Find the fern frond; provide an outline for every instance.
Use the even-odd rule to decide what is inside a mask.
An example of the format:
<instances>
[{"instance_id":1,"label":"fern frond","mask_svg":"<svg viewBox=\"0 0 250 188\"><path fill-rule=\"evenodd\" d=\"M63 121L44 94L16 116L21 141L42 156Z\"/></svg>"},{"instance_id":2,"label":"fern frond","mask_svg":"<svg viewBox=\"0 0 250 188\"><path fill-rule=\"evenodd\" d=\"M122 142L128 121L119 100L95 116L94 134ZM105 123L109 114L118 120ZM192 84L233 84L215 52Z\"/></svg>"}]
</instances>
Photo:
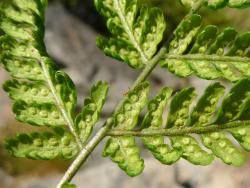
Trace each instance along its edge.
<instances>
[{"instance_id":1,"label":"fern frond","mask_svg":"<svg viewBox=\"0 0 250 188\"><path fill-rule=\"evenodd\" d=\"M245 160L244 152L234 144L233 137L245 150L250 151L250 49L250 32L238 34L233 28L227 28L219 34L217 27L210 25L203 28L201 17L195 14L189 16L178 26L170 43L164 46L157 52L162 41L166 25L163 13L159 8L139 7L137 0L95 0L95 4L99 13L106 17L111 37L98 37L97 44L107 55L123 61L133 68L145 68L130 91L125 95L124 99L116 109L113 116L108 119L92 140L87 143L100 116L104 103L107 98L108 86L105 82L99 82L92 87L89 97L85 99L84 104L80 114L76 115L77 96L75 86L67 74L58 70L54 63L47 53L44 41L44 18L47 0L5 0L0 3L0 28L5 34L0 37L0 57L1 65L10 73L11 77L4 85L4 89L13 101L13 111L20 122L27 123L36 126L44 126L52 132L37 132L29 134L20 134L14 138L6 140L5 147L13 156L47 160L58 158L67 160L77 156L75 160L57 187L76 187L68 183L82 164L101 140L106 136L110 136L103 150L103 156L108 157L130 176L137 176L144 170L144 163L134 137L140 137L146 148L163 164L172 164L183 158L195 165L209 165L216 156L228 165L241 166ZM153 99L148 102L149 83L144 82L159 61L164 68L179 76L186 77L192 75L205 79L225 78L237 82L224 98L224 87L217 82L208 87L201 98L193 105L196 96L195 89L191 87L186 88L174 95L171 101L166 124L163 126L163 112L172 93L172 89L166 87ZM218 8L227 6L241 8L249 6L249 0L182 1L181 2L194 8L202 3L209 7ZM148 110L139 129L136 129L140 113L148 103ZM165 143L164 135L169 137L169 144Z\"/></svg>"},{"instance_id":2,"label":"fern frond","mask_svg":"<svg viewBox=\"0 0 250 188\"><path fill-rule=\"evenodd\" d=\"M103 157L110 157L112 161L118 164L120 168L126 172L130 176L135 176L139 174L143 171L144 167L144 163L139 154L139 149L136 145L135 140L132 136L124 136L120 137L109 138L107 142L103 151ZM149 83L143 83L134 89L135 90L130 91L124 102L123 102L121 110L115 114L114 121L114 125L115 129L132 130L136 126L138 121L138 117L140 112L147 102L147 95L149 91Z\"/></svg>"},{"instance_id":3,"label":"fern frond","mask_svg":"<svg viewBox=\"0 0 250 188\"><path fill-rule=\"evenodd\" d=\"M85 99L84 104L84 106L81 112L77 117L76 120L76 124L78 129L78 133L80 136L82 143L85 143L90 136L93 130L93 128L96 123L99 119L102 108L106 99L108 90L108 86L107 83L103 82L98 82L97 84L93 86L90 93L90 97Z\"/></svg>"},{"instance_id":4,"label":"fern frond","mask_svg":"<svg viewBox=\"0 0 250 188\"><path fill-rule=\"evenodd\" d=\"M5 143L5 147L13 156L18 157L23 157L32 159L45 160L49 160L59 158L67 160L72 158L78 153L78 149L73 137L64 130L62 129L57 129L53 133L49 132L45 132L41 133L36 132L28 134L20 134L15 138L7 139Z\"/></svg>"},{"instance_id":5,"label":"fern frond","mask_svg":"<svg viewBox=\"0 0 250 188\"><path fill-rule=\"evenodd\" d=\"M182 3L181 4L189 8L193 8L198 5L203 5L209 8L213 9L217 9L226 7L235 8L248 8L250 5L250 1L248 0L178 0Z\"/></svg>"},{"instance_id":6,"label":"fern frond","mask_svg":"<svg viewBox=\"0 0 250 188\"><path fill-rule=\"evenodd\" d=\"M211 84L193 107L193 101L196 95L194 88L190 87L182 90L175 95L171 101L166 125L162 129L163 123L163 111L172 92L170 88L163 88L157 96L148 103L148 112L145 117L139 130L126 129L126 126L110 131L108 135L112 136L108 143L104 151L108 153L112 160L123 165L125 160L121 155L119 148L122 146L110 141L112 139L116 140L124 138L132 140L136 136L142 137L142 141L147 149L149 149L153 156L162 163L168 165L177 162L179 158L183 158L195 165L207 165L211 163L215 157L220 158L224 163L236 166L240 166L244 163L246 158L244 152L241 151L227 135L231 134L246 151L250 151L249 132L250 128L249 117L249 103L250 79L242 79L234 85L234 86L224 98L221 105L218 107L219 102L224 94L224 87L218 83ZM171 146L165 143L164 136L169 136ZM128 172L129 169L125 169L126 173L133 176L138 174ZM128 142L132 148L136 148L135 143ZM204 145L209 151L205 150Z\"/></svg>"},{"instance_id":7,"label":"fern frond","mask_svg":"<svg viewBox=\"0 0 250 188\"><path fill-rule=\"evenodd\" d=\"M66 73L59 71L47 53L45 45L43 41L44 37L44 17L47 1L43 0L13 0L9 1L4 1L0 3L0 27L5 33L0 39L0 56L1 64L11 75L12 79L6 82L3 87L13 101L13 111L16 115L16 119L22 122L37 126L46 126L53 129L63 128L67 128L68 134L72 135L70 148L65 147L65 151L70 149L72 154L65 158L72 158L82 147L87 138L91 135L92 128L98 119L106 98L107 88L107 84L99 83L93 89L90 99L86 100L84 109L82 114L75 118L77 97L75 86L70 78ZM51 149L44 146L40 148L33 148L32 140L36 140L36 136L45 143L49 142L49 138L46 137L47 133L42 134L22 135L11 141L11 143L15 143L12 148L8 145L9 150L13 150L12 154L19 157L31 157L35 159L46 159L46 157L32 156L24 153L34 149L34 153L40 153L40 150ZM79 128L79 123L84 120L80 118L87 118L91 110L92 119L91 124L86 127ZM63 155L64 149L59 147L55 154L56 156ZM22 142L22 137L29 138L30 141L25 146ZM56 139L60 142L59 135L54 135L50 133ZM96 106L93 110L92 102Z\"/></svg>"},{"instance_id":8,"label":"fern frond","mask_svg":"<svg viewBox=\"0 0 250 188\"><path fill-rule=\"evenodd\" d=\"M158 45L161 41L166 27L164 16L161 9L157 8L139 7L137 0L126 0L122 1L116 0L95 0L95 4L98 11L101 14L107 19L107 26L112 35L110 38L99 37L97 40L97 44L105 53L105 54L117 59L123 61L133 68L140 68L144 67L156 52Z\"/></svg>"},{"instance_id":9,"label":"fern frond","mask_svg":"<svg viewBox=\"0 0 250 188\"><path fill-rule=\"evenodd\" d=\"M73 119L73 115L76 105L76 93L74 85L70 79L65 73L59 72L52 61L48 56L46 50L43 40L44 36L44 17L47 1L36 0L32 1L24 0L20 1L14 0L1 2L1 12L0 27L6 34L0 37L1 51L1 62L4 67L15 79L6 83L4 87L14 101L13 110L16 115L17 119L25 123L29 123L33 125L45 126L62 126L67 125L80 147L81 145L75 130ZM18 82L15 80L21 80Z\"/></svg>"},{"instance_id":10,"label":"fern frond","mask_svg":"<svg viewBox=\"0 0 250 188\"><path fill-rule=\"evenodd\" d=\"M231 81L236 81L245 77L249 77L250 73L250 59L248 55L250 44L250 32L241 33L239 34L232 28L225 28L222 32L218 32L218 27L211 25L201 28L201 17L198 15L192 15L184 20L175 31L173 40L170 43L168 47L168 51L162 59L160 63L163 68L167 68L171 72L180 77L187 77L191 75L195 75L203 79L214 79L222 77Z\"/></svg>"}]
</instances>

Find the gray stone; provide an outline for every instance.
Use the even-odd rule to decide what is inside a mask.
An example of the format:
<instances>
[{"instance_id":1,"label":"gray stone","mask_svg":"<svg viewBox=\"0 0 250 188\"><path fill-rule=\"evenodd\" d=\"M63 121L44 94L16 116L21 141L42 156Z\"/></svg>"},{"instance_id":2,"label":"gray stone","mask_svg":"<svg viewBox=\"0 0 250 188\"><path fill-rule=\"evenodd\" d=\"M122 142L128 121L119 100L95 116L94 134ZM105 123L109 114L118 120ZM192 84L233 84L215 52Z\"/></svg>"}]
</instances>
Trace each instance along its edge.
<instances>
[{"instance_id":1,"label":"gray stone","mask_svg":"<svg viewBox=\"0 0 250 188\"><path fill-rule=\"evenodd\" d=\"M14 180L14 178L9 175L2 169L0 169L0 187L8 187L6 188L10 187Z\"/></svg>"},{"instance_id":2,"label":"gray stone","mask_svg":"<svg viewBox=\"0 0 250 188\"><path fill-rule=\"evenodd\" d=\"M128 91L139 74L141 70L135 70L131 68L124 63L116 61L111 58L105 56L95 45L95 41L97 34L88 26L64 10L60 4L51 4L47 12L46 33L46 37L45 41L47 45L48 52L54 59L65 67L65 71L70 75L76 85L79 96L79 105L83 103L83 99L87 94L92 84L99 80L107 81L110 85L109 97L104 109L104 114L110 114L126 92ZM159 90L164 85L165 85L175 88L181 88L187 83L183 79L177 78L165 70L157 68L152 74L149 80L152 84L152 94Z\"/></svg>"},{"instance_id":3,"label":"gray stone","mask_svg":"<svg viewBox=\"0 0 250 188\"><path fill-rule=\"evenodd\" d=\"M209 166L204 167L192 165L184 160L180 160L177 164L170 166L163 165L153 158L145 158L145 167L144 171L140 176L131 178L129 177L114 164L107 159L103 159L101 163L97 164L93 164L89 167L82 168L73 180L73 183L77 185L78 188L119 188L136 188L140 187L145 188L186 188L184 187L196 188L249 188L250 184L248 172L249 171L250 163L247 164L243 167L237 168L226 165L217 160ZM47 176L39 178L31 178L23 180L19 184L19 188L54 188L62 175L56 174L52 174Z\"/></svg>"}]
</instances>

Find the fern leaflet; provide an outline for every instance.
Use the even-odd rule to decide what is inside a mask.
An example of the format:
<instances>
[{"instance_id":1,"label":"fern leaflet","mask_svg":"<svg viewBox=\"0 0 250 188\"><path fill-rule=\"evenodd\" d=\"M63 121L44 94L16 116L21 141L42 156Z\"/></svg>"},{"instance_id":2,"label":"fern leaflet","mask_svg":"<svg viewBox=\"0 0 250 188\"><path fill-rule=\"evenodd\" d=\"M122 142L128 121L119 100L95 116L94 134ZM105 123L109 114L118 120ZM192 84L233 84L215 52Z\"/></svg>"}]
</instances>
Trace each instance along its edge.
<instances>
[{"instance_id":1,"label":"fern leaflet","mask_svg":"<svg viewBox=\"0 0 250 188\"><path fill-rule=\"evenodd\" d=\"M139 155L139 149L136 145L135 140L132 136L126 136L120 137L110 138L107 142L104 149L103 154L104 157L110 156L110 157L114 162L118 163L119 167L124 170L127 174L131 176L135 176L139 174L143 171L144 167L143 162ZM147 94L149 91L149 83L143 83L136 88L128 94L128 96L124 102L120 111L115 114L115 120L114 127L117 129L131 130L137 125L138 117L140 112L146 103L147 101Z\"/></svg>"},{"instance_id":2,"label":"fern leaflet","mask_svg":"<svg viewBox=\"0 0 250 188\"><path fill-rule=\"evenodd\" d=\"M209 8L213 9L217 9L226 7L235 8L248 8L250 5L250 1L248 0L178 0L185 6L191 8L195 8L195 6L202 5L203 5Z\"/></svg>"},{"instance_id":3,"label":"fern leaflet","mask_svg":"<svg viewBox=\"0 0 250 188\"><path fill-rule=\"evenodd\" d=\"M47 53L43 40L44 36L44 16L47 5L47 1L43 0L12 0L0 2L1 7L0 12L1 16L0 21L0 27L5 33L0 39L0 56L1 64L11 75L12 79L6 82L3 87L13 101L13 111L18 121L37 126L46 126L51 128L52 132L25 134L20 134L15 138L6 140L6 147L15 157L25 157L35 159L53 159L59 157L65 159L70 159L76 156L76 155L91 134L94 125L97 121L103 105L105 101L108 87L107 84L99 82L93 89L90 98L86 99L84 108L82 113L75 118L77 97L75 87L72 81L66 73L59 71ZM81 125L88 121L89 115L93 119L87 126L86 131L84 127L80 128Z\"/></svg>"},{"instance_id":4,"label":"fern leaflet","mask_svg":"<svg viewBox=\"0 0 250 188\"><path fill-rule=\"evenodd\" d=\"M233 28L225 28L221 33L216 26L210 25L202 28L202 20L199 15L193 14L182 21L174 32L174 37L167 45L162 48L165 53L163 56L158 50L159 44L162 40L166 25L162 12L158 9L152 8L139 7L136 0L130 1L127 0L123 1L111 0L113 1L100 1L96 0L96 6L98 11L108 19L107 24L112 36L111 38L107 39L100 37L97 40L97 45L108 55L112 57L125 62L133 68L141 68L148 64L154 57L156 53L162 58L155 60L160 63L162 67L166 68L177 76L186 77L191 75L195 75L201 78L210 80L222 77L231 81L235 81L250 76L249 54L250 38L250 33L248 32L238 34Z\"/></svg>"},{"instance_id":5,"label":"fern leaflet","mask_svg":"<svg viewBox=\"0 0 250 188\"><path fill-rule=\"evenodd\" d=\"M215 156L221 159L224 163L236 166L240 166L244 163L246 158L243 152L237 147L233 143L226 135L230 133L246 151L250 151L249 132L250 127L249 120L249 103L250 79L243 79L236 83L229 93L224 98L221 106L217 108L219 101L224 94L224 87L217 82L209 86L192 110L191 105L196 95L193 87L186 88L176 94L171 101L170 108L166 125L162 129L163 123L163 110L171 94L171 89L167 88L162 89L158 95L148 103L148 112L144 118L140 129L127 131L126 127L119 127L113 130L108 133L116 140L125 138L129 138L133 139L133 136L140 136L146 148L150 150L154 157L164 164L174 164L178 159L183 158L196 165L207 165L211 163ZM136 158L138 159L138 148L133 144L127 140L126 144L117 145L108 141L103 153L108 153L112 160L116 162L128 175L133 176L137 175L142 172L143 166L140 160L133 160L132 156L130 161L122 157L122 148L132 147L130 153L135 153L131 151L136 151ZM141 170L136 173L123 167L129 164L137 167L140 166ZM202 143L208 149L212 152L206 151L194 135L199 135ZM164 142L164 134L170 138L171 147ZM119 117L123 117L120 113Z\"/></svg>"},{"instance_id":6,"label":"fern leaflet","mask_svg":"<svg viewBox=\"0 0 250 188\"><path fill-rule=\"evenodd\" d=\"M113 36L108 39L101 37L97 38L97 44L104 52L106 54L117 59L126 62L130 66L134 68L140 68L144 67L156 52L158 44L161 42L166 26L163 13L162 13L161 9L157 8L139 7L137 0L127 0L123 1L115 0L110 1L106 0L95 0L96 7L99 12L108 19L107 22L107 26L112 35Z\"/></svg>"},{"instance_id":7,"label":"fern leaflet","mask_svg":"<svg viewBox=\"0 0 250 188\"><path fill-rule=\"evenodd\" d=\"M249 77L250 73L250 59L248 54L250 45L250 32L241 33L239 34L232 28L225 28L222 32L218 32L218 27L211 25L201 28L201 17L194 14L182 22L175 31L173 40L168 44L168 51L162 59L160 63L163 68L167 68L171 72L180 77L187 77L191 75L195 75L203 79L216 79L221 77L231 81L236 81L245 77Z\"/></svg>"}]
</instances>

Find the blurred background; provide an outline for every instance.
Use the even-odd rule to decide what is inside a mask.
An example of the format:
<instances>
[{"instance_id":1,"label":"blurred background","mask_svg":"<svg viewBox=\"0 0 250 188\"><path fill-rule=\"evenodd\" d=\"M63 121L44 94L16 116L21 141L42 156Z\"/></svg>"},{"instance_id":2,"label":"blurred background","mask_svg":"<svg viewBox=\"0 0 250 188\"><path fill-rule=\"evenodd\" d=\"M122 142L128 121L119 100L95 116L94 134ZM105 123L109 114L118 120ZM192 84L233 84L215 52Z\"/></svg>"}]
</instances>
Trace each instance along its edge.
<instances>
[{"instance_id":1,"label":"blurred background","mask_svg":"<svg viewBox=\"0 0 250 188\"><path fill-rule=\"evenodd\" d=\"M123 63L119 63L105 56L95 45L95 37L99 34L107 34L107 32L104 21L96 12L93 5L93 0L61 0L63 1L50 0L47 15L47 20L46 43L49 53L61 69L67 72L75 82L78 92L78 104L81 105L91 85L99 80L106 80L110 85L110 89L108 101L105 106L102 116L102 122L110 115L115 106L132 84L138 75L140 71L133 70ZM250 188L249 172L250 168L250 156L249 162L242 167L238 168L227 166L218 160L215 160L212 165L205 167L199 167L191 165L184 160L180 160L177 164L170 166L166 166L162 165L157 161L142 147L142 154L145 159L145 170L143 174L138 177L134 178L127 177L117 166L108 159L101 157L102 145L100 145L93 153L88 161L74 179L79 188L168 188ZM0 188L54 188L57 182L70 163L58 160L50 161L36 161L14 158L8 155L1 144L0 145ZM221 27L232 26L241 31L249 31L250 27L250 10L239 10L225 9L217 11L202 9L200 13L205 16L204 20L206 24L215 24ZM164 70L157 68L152 74L149 79L153 86L152 94L156 93L164 85L170 86L178 90L188 85L194 85L200 94L210 82L191 77L192 78L184 79L177 78ZM28 132L35 129L30 126L21 124L16 121L11 111L11 104L5 93L1 89L0 94L0 144L3 143L4 138L15 135L18 132ZM185 15L187 11L179 5L177 1L169 0L139 0L143 4L149 4L161 7L164 11L168 25L166 36L171 32ZM0 69L0 83L2 84L8 77L5 71Z\"/></svg>"}]
</instances>

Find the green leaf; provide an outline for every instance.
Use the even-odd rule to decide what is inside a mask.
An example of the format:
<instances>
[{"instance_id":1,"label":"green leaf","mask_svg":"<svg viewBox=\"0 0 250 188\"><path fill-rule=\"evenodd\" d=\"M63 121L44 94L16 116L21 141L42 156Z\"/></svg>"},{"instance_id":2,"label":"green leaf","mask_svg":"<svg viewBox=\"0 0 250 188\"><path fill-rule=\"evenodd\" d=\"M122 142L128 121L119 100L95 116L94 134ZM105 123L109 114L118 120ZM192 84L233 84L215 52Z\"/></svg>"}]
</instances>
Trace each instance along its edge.
<instances>
[{"instance_id":1,"label":"green leaf","mask_svg":"<svg viewBox=\"0 0 250 188\"><path fill-rule=\"evenodd\" d=\"M11 0L11 4L9 4L9 1L7 0L3 0L3 5L5 5L5 3L11 5L16 7L23 11L32 11L36 13L40 18L44 18L44 11L46 7L48 2L46 1L48 0L36 0L32 1L22 0ZM27 17L26 19L28 19Z\"/></svg>"},{"instance_id":2,"label":"green leaf","mask_svg":"<svg viewBox=\"0 0 250 188\"><path fill-rule=\"evenodd\" d=\"M107 55L117 59L123 61L133 68L140 68L144 67L147 63L153 56L156 52L159 44L162 40L163 36L166 26L164 16L160 8L139 7L137 0L126 0L122 1L114 0L109 1L107 0L95 0L95 4L98 11L102 15L107 18L107 26L112 35L109 39L101 37L97 37L97 44L104 52Z\"/></svg>"},{"instance_id":3,"label":"green leaf","mask_svg":"<svg viewBox=\"0 0 250 188\"><path fill-rule=\"evenodd\" d=\"M0 2L0 29L5 33L0 38L0 63L10 74L12 78L3 85L4 89L13 101L13 111L20 122L26 123L37 126L47 126L51 128L65 127L75 140L79 148L81 148L81 144L79 140L74 122L77 98L75 86L67 74L58 70L54 63L48 55L46 49L44 42L44 37L45 29L44 25L45 15L45 10L47 6L47 0L11 0L7 1L5 0ZM35 135L30 138L35 139ZM46 139L45 137L37 135L40 137ZM18 156L25 157L25 155L20 155Z\"/></svg>"},{"instance_id":4,"label":"green leaf","mask_svg":"<svg viewBox=\"0 0 250 188\"><path fill-rule=\"evenodd\" d=\"M224 93L224 87L218 83L210 84L197 102L191 111L192 102L196 93L193 88L186 88L176 94L171 101L166 128L162 128L162 118L163 110L171 93L170 88L164 88L154 99L149 102L148 111L141 125L141 129L134 132L127 132L126 135L142 136L142 140L146 148L150 150L154 157L164 164L173 164L181 157L196 165L209 165L213 160L215 156L221 159L224 163L236 166L240 166L245 162L246 156L228 137L229 132L245 150L250 151L249 115L245 116L250 112L249 104L250 98L248 84L250 86L249 79L243 79L236 83L229 93L225 96L221 106L217 107ZM164 134L169 137L171 146L165 144ZM203 145L212 152L204 151ZM118 135L122 135L122 130L118 130ZM227 117L229 110L232 115ZM198 139L198 135L201 139L201 143ZM229 105L234 104L234 106Z\"/></svg>"},{"instance_id":5,"label":"green leaf","mask_svg":"<svg viewBox=\"0 0 250 188\"><path fill-rule=\"evenodd\" d=\"M143 107L146 105L147 101L147 97L149 90L149 83L145 82L140 84L133 90L129 91L129 92L122 105L122 106L121 110L116 113L114 119L114 127L117 129L131 130L135 127L138 121L138 117Z\"/></svg>"},{"instance_id":6,"label":"green leaf","mask_svg":"<svg viewBox=\"0 0 250 188\"><path fill-rule=\"evenodd\" d=\"M236 147L232 144L232 143L227 137L225 133L220 133L216 132L214 133L206 134L202 135L202 140L205 146L211 150L215 156L216 156L222 159L224 163L231 165L237 166L241 166L245 162L246 158L243 152L242 152Z\"/></svg>"},{"instance_id":7,"label":"green leaf","mask_svg":"<svg viewBox=\"0 0 250 188\"><path fill-rule=\"evenodd\" d=\"M226 6L230 7L231 8L248 8L250 5L250 1L248 0L214 0L210 1L206 0L206 6L208 6L210 8L216 9L225 7Z\"/></svg>"},{"instance_id":8,"label":"green leaf","mask_svg":"<svg viewBox=\"0 0 250 188\"><path fill-rule=\"evenodd\" d=\"M76 89L74 84L70 77L65 73L61 71L56 71L54 80L55 79L53 84L55 87L59 97L63 101L64 107L69 115L73 118L74 114L76 109L77 99ZM51 77L53 76L52 74Z\"/></svg>"},{"instance_id":9,"label":"green leaf","mask_svg":"<svg viewBox=\"0 0 250 188\"><path fill-rule=\"evenodd\" d=\"M250 1L248 0L229 0L228 5L230 7L232 7L235 8L233 7L238 8L248 8L250 5Z\"/></svg>"},{"instance_id":10,"label":"green leaf","mask_svg":"<svg viewBox=\"0 0 250 188\"><path fill-rule=\"evenodd\" d=\"M143 120L141 128L142 127L143 129L150 128L159 128L159 125L161 125L163 120L162 116L163 112L164 109L168 100L171 97L172 91L173 90L167 87L164 87L155 98L150 101L148 105L148 112L145 116Z\"/></svg>"},{"instance_id":11,"label":"green leaf","mask_svg":"<svg viewBox=\"0 0 250 188\"><path fill-rule=\"evenodd\" d=\"M3 88L8 94L11 99L17 101L23 101L30 104L35 103L40 103L38 104L47 103L53 104L54 102L53 96L50 92L48 87L47 87L41 82L34 83L28 82L20 82L16 80L9 80L4 83Z\"/></svg>"},{"instance_id":12,"label":"green leaf","mask_svg":"<svg viewBox=\"0 0 250 188\"><path fill-rule=\"evenodd\" d=\"M136 145L135 140L132 136L124 136L120 137L109 138L107 142L103 151L103 157L110 157L112 161L118 164L120 168L126 172L130 176L137 176L143 171L144 167L144 163L139 154L139 149ZM124 102L123 102L121 110L116 113L114 117L114 126L116 129L129 130L133 129L136 125L138 121L139 114L144 106L146 105L147 101L147 96L149 89L149 83L142 83L137 87L133 90L129 92L127 97L126 97Z\"/></svg>"},{"instance_id":13,"label":"green leaf","mask_svg":"<svg viewBox=\"0 0 250 188\"><path fill-rule=\"evenodd\" d=\"M134 136L141 136L142 141L145 146L153 155L158 160L162 163L167 165L175 163L181 157L193 164L198 165L208 165L217 157L221 159L224 163L235 166L240 166L245 162L246 158L245 154L239 149L227 135L231 134L245 150L250 151L249 116L247 116L250 111L249 79L242 79L236 83L224 98L220 107L218 107L221 98L223 97L225 88L218 83L214 83L207 87L204 93L194 106L192 103L196 95L193 87L186 88L177 93L173 98L170 105L166 127L162 129L163 120L162 116L164 108L167 104L167 102L171 95L172 90L168 88L163 88L157 96L148 103L148 111L144 118L140 129L134 130L135 126L138 122L137 119L134 124L132 120L138 118L141 107L136 116L124 116L125 113L118 112L114 121L115 129L110 133L113 137L109 139L104 148L103 155L108 156L122 168L128 175L133 176L140 174L143 169L143 165L142 160L139 155L139 151L136 145ZM165 144L165 139L163 135L167 135L170 141L170 145ZM132 106L127 105L126 109L133 110ZM126 121L127 117L132 117L130 121ZM130 122L134 126L129 126ZM138 106L134 103L133 107ZM203 149L205 145L207 150Z\"/></svg>"},{"instance_id":14,"label":"green leaf","mask_svg":"<svg viewBox=\"0 0 250 188\"><path fill-rule=\"evenodd\" d=\"M185 52L187 48L191 43L193 39L197 34L201 26L201 16L195 14L185 19L179 24L174 33L174 37L169 46L169 53L177 54L181 54Z\"/></svg>"},{"instance_id":15,"label":"green leaf","mask_svg":"<svg viewBox=\"0 0 250 188\"><path fill-rule=\"evenodd\" d=\"M214 115L215 112L217 108L218 103L220 99L224 94L224 88L220 83L216 83L211 85L205 90L205 91L203 95L199 100L196 105L193 109L191 113L190 118L188 124L190 126L197 126L209 124Z\"/></svg>"},{"instance_id":16,"label":"green leaf","mask_svg":"<svg viewBox=\"0 0 250 188\"><path fill-rule=\"evenodd\" d=\"M189 115L189 107L192 102L192 101L196 95L194 92L194 88L187 88L175 95L171 102L169 114L168 113L168 118L166 127L169 128L176 127L180 127L186 125Z\"/></svg>"},{"instance_id":17,"label":"green leaf","mask_svg":"<svg viewBox=\"0 0 250 188\"><path fill-rule=\"evenodd\" d=\"M220 55L224 53L225 53L225 47L231 43L232 43L235 38L237 34L237 33L234 28L229 27L227 28L226 28L219 34L218 35L216 38L216 40L212 45L209 52L211 54L216 54Z\"/></svg>"},{"instance_id":18,"label":"green leaf","mask_svg":"<svg viewBox=\"0 0 250 188\"><path fill-rule=\"evenodd\" d=\"M167 101L171 95L172 91L170 88L163 88L157 96L149 102L148 107L148 112L144 118L142 124L141 128L145 130L149 130L158 129L161 127L163 120L162 116L163 114L164 107L166 106ZM143 144L144 144L146 148L150 150L154 157L164 164L172 164L176 162L180 157L180 153L176 150L171 150L171 149L168 145L164 143L164 137L162 136L155 136L153 137L142 137Z\"/></svg>"},{"instance_id":19,"label":"green leaf","mask_svg":"<svg viewBox=\"0 0 250 188\"><path fill-rule=\"evenodd\" d=\"M214 158L212 154L210 154L201 148L198 141L194 138L190 136L177 136L171 138L171 143L174 149L180 152L182 157L187 160L191 163L197 165L204 165L202 166L208 165L212 162Z\"/></svg>"},{"instance_id":20,"label":"green leaf","mask_svg":"<svg viewBox=\"0 0 250 188\"><path fill-rule=\"evenodd\" d=\"M46 53L43 47L35 42L34 41L20 40L19 37L15 38L11 38L14 37L16 36L14 36L4 35L0 37L1 51L1 55L9 55L10 57L12 56L20 58L23 58L36 59L38 64L38 62L41 57L41 55L47 55L44 53Z\"/></svg>"},{"instance_id":21,"label":"green leaf","mask_svg":"<svg viewBox=\"0 0 250 188\"><path fill-rule=\"evenodd\" d=\"M179 0L180 3L184 6L190 9L195 10L201 6L204 2L204 0Z\"/></svg>"},{"instance_id":22,"label":"green leaf","mask_svg":"<svg viewBox=\"0 0 250 188\"><path fill-rule=\"evenodd\" d=\"M201 5L203 5L209 8L213 9L217 9L226 7L235 8L248 8L250 5L250 1L248 0L180 0L181 4L188 8L192 8L193 9L198 6Z\"/></svg>"},{"instance_id":23,"label":"green leaf","mask_svg":"<svg viewBox=\"0 0 250 188\"><path fill-rule=\"evenodd\" d=\"M187 88L175 95L175 96L172 100L170 106L170 111L168 115L167 125L166 128L170 129L174 127L181 128L187 126L188 122L189 114L189 109L193 99L195 98L194 88ZM199 144L193 137L189 136L178 136L174 137L171 137L171 143L174 149L180 152L182 157L189 161L190 162L197 165L206 165L210 164L213 160L213 156L202 149L199 145Z\"/></svg>"},{"instance_id":24,"label":"green leaf","mask_svg":"<svg viewBox=\"0 0 250 188\"><path fill-rule=\"evenodd\" d=\"M60 112L56 106L52 104L45 104L47 103L41 104L35 104L37 103L32 104L28 104L22 101L18 101L13 104L13 111L16 115L16 119L20 121L21 122L28 123L32 125L41 126L56 127L60 126L61 127L65 125L65 122Z\"/></svg>"},{"instance_id":25,"label":"green leaf","mask_svg":"<svg viewBox=\"0 0 250 188\"><path fill-rule=\"evenodd\" d=\"M62 129L57 129L54 133L46 132L40 133L22 134L17 135L16 138L7 139L5 143L5 147L9 152L12 155L16 157L24 157L32 159L41 160L49 160L59 158L66 160L72 159L76 155L78 151L77 145L72 137Z\"/></svg>"},{"instance_id":26,"label":"green leaf","mask_svg":"<svg viewBox=\"0 0 250 188\"><path fill-rule=\"evenodd\" d=\"M221 106L217 113L217 105L224 92L224 87L217 83L210 85L206 90L203 96L199 100L191 113L188 125L193 127L202 126L206 127L210 125L218 124L220 127L229 122L235 121L239 115L240 107L249 96L249 88L246 86L249 85L249 79L245 79L238 82L231 90L224 99ZM233 144L230 139L227 138L226 132L222 131L214 131L216 132L202 134L200 135L204 145L213 152L213 154L219 158L221 158L224 163L229 164L236 166L241 166L245 161L245 155L235 146ZM248 127L241 128L237 128L234 132L235 136L241 145L245 145L244 141L242 142L237 135L237 130L244 130ZM190 141L186 141L187 145L190 145ZM234 129L229 131L232 133ZM184 146L180 143L180 147ZM229 113L231 114L229 117Z\"/></svg>"},{"instance_id":27,"label":"green leaf","mask_svg":"<svg viewBox=\"0 0 250 188\"><path fill-rule=\"evenodd\" d=\"M43 74L42 69L39 65L37 60L36 59L26 58L19 58L8 54L3 54L0 56L0 60L7 72L8 71L12 77L19 79L26 79L34 81L44 81L45 79L44 75Z\"/></svg>"},{"instance_id":28,"label":"green leaf","mask_svg":"<svg viewBox=\"0 0 250 188\"><path fill-rule=\"evenodd\" d=\"M246 151L250 151L250 127L246 127L244 128L238 128L230 130L230 132L233 136L238 142Z\"/></svg>"},{"instance_id":29,"label":"green leaf","mask_svg":"<svg viewBox=\"0 0 250 188\"><path fill-rule=\"evenodd\" d=\"M99 81L96 85L93 86L90 93L90 97L85 99L84 104L84 106L81 112L77 117L76 120L76 124L78 129L78 133L80 136L82 143L85 143L89 137L90 137L93 130L94 126L98 120L99 120L102 109L107 97L108 88L108 84L104 82Z\"/></svg>"},{"instance_id":30,"label":"green leaf","mask_svg":"<svg viewBox=\"0 0 250 188\"><path fill-rule=\"evenodd\" d=\"M250 60L248 57L248 50L250 46L250 33L248 32L242 33L237 35L237 32L232 28L225 28L222 32L218 32L218 27L211 25L207 26L201 30L199 30L201 22L198 15L192 15L185 19L178 27L174 34L174 37L168 46L169 52L165 54L160 63L162 67L167 69L174 74L181 77L187 77L193 75L197 76L203 79L213 80L221 77L234 82L250 75ZM196 24L192 24L192 20L196 20Z\"/></svg>"},{"instance_id":31,"label":"green leaf","mask_svg":"<svg viewBox=\"0 0 250 188\"><path fill-rule=\"evenodd\" d=\"M246 100L249 95L250 89L250 81L249 79L245 79L240 81L231 89L231 90L227 96L224 99L220 108L219 109L218 115L216 119L216 123L222 124L231 120L231 121L237 119L242 115L241 110L241 109L244 105Z\"/></svg>"},{"instance_id":32,"label":"green leaf","mask_svg":"<svg viewBox=\"0 0 250 188\"><path fill-rule=\"evenodd\" d=\"M140 155L139 149L136 145L135 140L133 137L129 137L122 136L124 137L110 138L108 140L104 148L103 154L104 158L109 156L112 161L118 164L118 166L130 176L132 177L141 174L144 168L144 162Z\"/></svg>"},{"instance_id":33,"label":"green leaf","mask_svg":"<svg viewBox=\"0 0 250 188\"><path fill-rule=\"evenodd\" d=\"M199 100L193 110L190 117L190 126L205 126L212 122L217 108L216 108L220 98L224 95L224 87L217 83L214 84L209 86L206 90L204 94ZM228 139L226 134L222 132L217 132L213 133L209 133L201 135L202 140L204 145L212 151L214 155L222 159L225 163L234 165L235 166L239 166L245 161L245 157L243 153L233 145L229 139ZM234 88L232 88L228 96L232 96L232 94L236 90L242 86L240 81ZM225 97L222 106L224 106L226 100L227 102L227 97ZM230 121L230 119L226 119L228 120L223 123L226 123ZM224 113L228 113L225 110ZM247 81L246 79L242 82Z\"/></svg>"},{"instance_id":34,"label":"green leaf","mask_svg":"<svg viewBox=\"0 0 250 188\"><path fill-rule=\"evenodd\" d=\"M203 51L207 49L216 39L217 34L218 30L216 26L210 25L208 25L199 33L195 42L190 51L190 53L203 53Z\"/></svg>"}]
</instances>

